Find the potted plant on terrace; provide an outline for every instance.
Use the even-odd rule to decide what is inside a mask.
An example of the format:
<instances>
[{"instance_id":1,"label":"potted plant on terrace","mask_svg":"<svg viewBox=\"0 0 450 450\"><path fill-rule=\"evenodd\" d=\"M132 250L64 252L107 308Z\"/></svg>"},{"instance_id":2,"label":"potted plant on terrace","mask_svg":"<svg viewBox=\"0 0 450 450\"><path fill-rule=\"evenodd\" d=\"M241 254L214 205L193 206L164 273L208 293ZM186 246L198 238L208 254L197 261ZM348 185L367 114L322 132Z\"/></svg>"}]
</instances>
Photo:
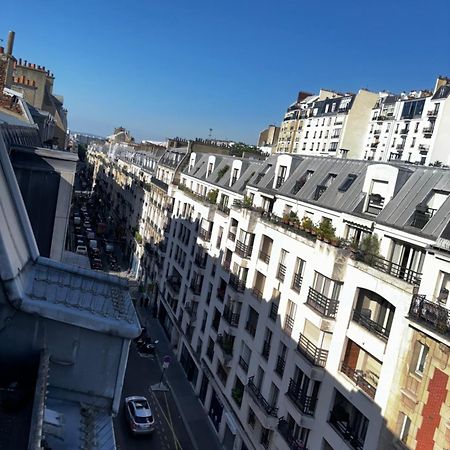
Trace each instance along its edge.
<instances>
[{"instance_id":1,"label":"potted plant on terrace","mask_svg":"<svg viewBox=\"0 0 450 450\"><path fill-rule=\"evenodd\" d=\"M298 223L298 217L296 212L292 211L289 214L289 225L292 226L293 226Z\"/></svg>"},{"instance_id":2,"label":"potted plant on terrace","mask_svg":"<svg viewBox=\"0 0 450 450\"><path fill-rule=\"evenodd\" d=\"M313 223L311 219L309 217L305 216L304 216L300 224L300 229L302 229L308 232L310 232L313 227Z\"/></svg>"},{"instance_id":3,"label":"potted plant on terrace","mask_svg":"<svg viewBox=\"0 0 450 450\"><path fill-rule=\"evenodd\" d=\"M317 234L319 238L324 240L325 242L329 243L334 239L336 238L335 233L335 229L332 225L332 224L331 220L327 219L323 219L320 223L318 228L317 229Z\"/></svg>"}]
</instances>

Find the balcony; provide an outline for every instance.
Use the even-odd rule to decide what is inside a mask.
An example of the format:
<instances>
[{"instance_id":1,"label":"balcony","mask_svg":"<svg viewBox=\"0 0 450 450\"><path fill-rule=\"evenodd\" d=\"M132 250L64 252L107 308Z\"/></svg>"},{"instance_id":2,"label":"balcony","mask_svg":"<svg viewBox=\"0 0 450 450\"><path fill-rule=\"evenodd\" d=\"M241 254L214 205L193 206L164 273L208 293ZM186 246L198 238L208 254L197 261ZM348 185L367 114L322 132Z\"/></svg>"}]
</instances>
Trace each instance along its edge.
<instances>
[{"instance_id":1,"label":"balcony","mask_svg":"<svg viewBox=\"0 0 450 450\"><path fill-rule=\"evenodd\" d=\"M283 438L287 444L290 450L308 450L301 441L297 439L291 434L292 432L287 421L281 418L278 423L277 429L280 434Z\"/></svg>"},{"instance_id":2,"label":"balcony","mask_svg":"<svg viewBox=\"0 0 450 450\"><path fill-rule=\"evenodd\" d=\"M222 204L218 204L217 207L217 209L227 215L229 215L230 211L230 208L227 206Z\"/></svg>"},{"instance_id":3,"label":"balcony","mask_svg":"<svg viewBox=\"0 0 450 450\"><path fill-rule=\"evenodd\" d=\"M286 394L293 402L296 406L302 413L310 416L314 415L317 399L316 397L308 396L304 390L302 390L300 385L296 383L294 379L291 378L289 384L288 390Z\"/></svg>"},{"instance_id":4,"label":"balcony","mask_svg":"<svg viewBox=\"0 0 450 450\"><path fill-rule=\"evenodd\" d=\"M197 253L195 257L194 262L200 269L205 269L206 267L207 255L205 254L201 254Z\"/></svg>"},{"instance_id":5,"label":"balcony","mask_svg":"<svg viewBox=\"0 0 450 450\"><path fill-rule=\"evenodd\" d=\"M280 263L278 266L278 268L276 278L281 281L284 281L286 272L286 266Z\"/></svg>"},{"instance_id":6,"label":"balcony","mask_svg":"<svg viewBox=\"0 0 450 450\"><path fill-rule=\"evenodd\" d=\"M253 295L255 296L258 301L262 301L263 297L263 293L259 288L255 286L252 290Z\"/></svg>"},{"instance_id":7,"label":"balcony","mask_svg":"<svg viewBox=\"0 0 450 450\"><path fill-rule=\"evenodd\" d=\"M423 129L423 131L424 137L429 137L433 134L434 128L435 127L427 127Z\"/></svg>"},{"instance_id":8,"label":"balcony","mask_svg":"<svg viewBox=\"0 0 450 450\"><path fill-rule=\"evenodd\" d=\"M262 251L260 251L259 254L259 259L266 263L267 264L269 264L270 260L270 255Z\"/></svg>"},{"instance_id":9,"label":"balcony","mask_svg":"<svg viewBox=\"0 0 450 450\"><path fill-rule=\"evenodd\" d=\"M311 287L310 287L306 302L307 304L321 315L327 317L335 319L339 304L338 300L331 299L322 294Z\"/></svg>"},{"instance_id":10,"label":"balcony","mask_svg":"<svg viewBox=\"0 0 450 450\"><path fill-rule=\"evenodd\" d=\"M438 113L439 110L437 109L433 109L435 110L431 110L427 112L427 116L430 118L434 118L437 117Z\"/></svg>"},{"instance_id":11,"label":"balcony","mask_svg":"<svg viewBox=\"0 0 450 450\"><path fill-rule=\"evenodd\" d=\"M302 283L302 279L301 275L296 273L293 278L292 289L298 293L300 292L301 287Z\"/></svg>"},{"instance_id":12,"label":"balcony","mask_svg":"<svg viewBox=\"0 0 450 450\"><path fill-rule=\"evenodd\" d=\"M405 148L405 144L403 143L399 144L397 144L396 147L397 150L401 150Z\"/></svg>"},{"instance_id":13,"label":"balcony","mask_svg":"<svg viewBox=\"0 0 450 450\"><path fill-rule=\"evenodd\" d=\"M275 372L281 377L283 376L286 364L286 363L285 359L280 356L277 357L277 362L275 368Z\"/></svg>"},{"instance_id":14,"label":"balcony","mask_svg":"<svg viewBox=\"0 0 450 450\"><path fill-rule=\"evenodd\" d=\"M245 328L248 333L253 337L256 335L256 324L253 323L249 321L246 324Z\"/></svg>"},{"instance_id":15,"label":"balcony","mask_svg":"<svg viewBox=\"0 0 450 450\"><path fill-rule=\"evenodd\" d=\"M371 332L377 335L386 341L388 339L390 332L390 327L389 329L374 321L370 319L363 314L355 310L354 309L352 320L354 321Z\"/></svg>"},{"instance_id":16,"label":"balcony","mask_svg":"<svg viewBox=\"0 0 450 450\"><path fill-rule=\"evenodd\" d=\"M350 444L351 448L358 450L363 450L364 446L364 440L360 438L351 425L348 421L344 420L340 420L340 416L332 411L331 413L329 422L342 438Z\"/></svg>"},{"instance_id":17,"label":"balcony","mask_svg":"<svg viewBox=\"0 0 450 450\"><path fill-rule=\"evenodd\" d=\"M321 367L325 367L328 355L328 350L323 349L319 348L315 345L307 338L304 335L300 334L299 340L297 346L297 351L303 355L306 359L314 365Z\"/></svg>"},{"instance_id":18,"label":"balcony","mask_svg":"<svg viewBox=\"0 0 450 450\"><path fill-rule=\"evenodd\" d=\"M264 359L268 360L270 353L271 346L269 341L264 341L262 352L263 353L261 353L264 358Z\"/></svg>"},{"instance_id":19,"label":"balcony","mask_svg":"<svg viewBox=\"0 0 450 450\"><path fill-rule=\"evenodd\" d=\"M374 255L361 251L355 253L354 257L356 261L361 261L367 264L373 268L390 275L403 280L411 284L419 285L421 280L422 273L413 270L408 268L392 262L378 255Z\"/></svg>"},{"instance_id":20,"label":"balcony","mask_svg":"<svg viewBox=\"0 0 450 450\"><path fill-rule=\"evenodd\" d=\"M217 337L217 343L221 348L226 355L230 357L232 357L233 353L234 341L234 336L227 334L219 334Z\"/></svg>"},{"instance_id":21,"label":"balcony","mask_svg":"<svg viewBox=\"0 0 450 450\"><path fill-rule=\"evenodd\" d=\"M248 381L247 388L250 394L253 399L268 416L277 417L278 409L277 407L270 405L268 401L264 398L259 389L254 383L254 378L255 377L251 376Z\"/></svg>"},{"instance_id":22,"label":"balcony","mask_svg":"<svg viewBox=\"0 0 450 450\"><path fill-rule=\"evenodd\" d=\"M203 241L208 242L211 240L211 232L206 230L200 227L199 236Z\"/></svg>"},{"instance_id":23,"label":"balcony","mask_svg":"<svg viewBox=\"0 0 450 450\"><path fill-rule=\"evenodd\" d=\"M341 366L341 372L345 374L355 384L370 397L374 399L376 392L377 387L373 385L367 381L365 372L361 370L355 369L351 367L344 362L343 362Z\"/></svg>"},{"instance_id":24,"label":"balcony","mask_svg":"<svg viewBox=\"0 0 450 450\"><path fill-rule=\"evenodd\" d=\"M278 313L278 309L279 305L276 303L272 301L271 306L269 313L269 318L274 321L278 320L277 319Z\"/></svg>"},{"instance_id":25,"label":"balcony","mask_svg":"<svg viewBox=\"0 0 450 450\"><path fill-rule=\"evenodd\" d=\"M168 278L167 283L168 287L175 293L178 294L180 290L181 286L181 282L180 278L173 276L172 276Z\"/></svg>"},{"instance_id":26,"label":"balcony","mask_svg":"<svg viewBox=\"0 0 450 450\"><path fill-rule=\"evenodd\" d=\"M381 130L379 129L375 129L377 130L374 130L373 134L376 135L380 135L381 134Z\"/></svg>"},{"instance_id":27,"label":"balcony","mask_svg":"<svg viewBox=\"0 0 450 450\"><path fill-rule=\"evenodd\" d=\"M239 255L241 257L246 259L250 259L253 248L252 246L244 244L244 243L238 240L236 243L235 253Z\"/></svg>"},{"instance_id":28,"label":"balcony","mask_svg":"<svg viewBox=\"0 0 450 450\"><path fill-rule=\"evenodd\" d=\"M238 276L234 274L230 274L229 284L235 291L240 292L244 292L245 290L245 281L240 279L239 278Z\"/></svg>"},{"instance_id":29,"label":"balcony","mask_svg":"<svg viewBox=\"0 0 450 450\"><path fill-rule=\"evenodd\" d=\"M229 231L228 235L228 239L234 242L236 239L236 234L230 231Z\"/></svg>"},{"instance_id":30,"label":"balcony","mask_svg":"<svg viewBox=\"0 0 450 450\"><path fill-rule=\"evenodd\" d=\"M380 142L372 142L370 145L371 148L375 148L378 147L379 143Z\"/></svg>"},{"instance_id":31,"label":"balcony","mask_svg":"<svg viewBox=\"0 0 450 450\"><path fill-rule=\"evenodd\" d=\"M294 318L286 314L283 327L284 332L291 336L294 324Z\"/></svg>"},{"instance_id":32,"label":"balcony","mask_svg":"<svg viewBox=\"0 0 450 450\"><path fill-rule=\"evenodd\" d=\"M403 135L404 135L408 134L409 130L409 128L404 128L400 130L400 134Z\"/></svg>"},{"instance_id":33,"label":"balcony","mask_svg":"<svg viewBox=\"0 0 450 450\"><path fill-rule=\"evenodd\" d=\"M190 285L190 289L191 289L194 295L200 295L202 288L202 284L194 281L192 281Z\"/></svg>"},{"instance_id":34,"label":"balcony","mask_svg":"<svg viewBox=\"0 0 450 450\"><path fill-rule=\"evenodd\" d=\"M233 312L232 308L228 306L225 306L222 317L229 325L234 327L238 327L240 316L240 314Z\"/></svg>"},{"instance_id":35,"label":"balcony","mask_svg":"<svg viewBox=\"0 0 450 450\"><path fill-rule=\"evenodd\" d=\"M217 290L217 298L222 302L224 301L225 297L226 289L222 288L219 287Z\"/></svg>"},{"instance_id":36,"label":"balcony","mask_svg":"<svg viewBox=\"0 0 450 450\"><path fill-rule=\"evenodd\" d=\"M437 303L427 300L425 296L417 294L413 296L409 312L409 317L422 324L434 331L450 339L450 310Z\"/></svg>"},{"instance_id":37,"label":"balcony","mask_svg":"<svg viewBox=\"0 0 450 450\"><path fill-rule=\"evenodd\" d=\"M248 362L244 360L245 359L241 356L240 355L238 363L239 365L244 371L246 374L248 371Z\"/></svg>"}]
</instances>

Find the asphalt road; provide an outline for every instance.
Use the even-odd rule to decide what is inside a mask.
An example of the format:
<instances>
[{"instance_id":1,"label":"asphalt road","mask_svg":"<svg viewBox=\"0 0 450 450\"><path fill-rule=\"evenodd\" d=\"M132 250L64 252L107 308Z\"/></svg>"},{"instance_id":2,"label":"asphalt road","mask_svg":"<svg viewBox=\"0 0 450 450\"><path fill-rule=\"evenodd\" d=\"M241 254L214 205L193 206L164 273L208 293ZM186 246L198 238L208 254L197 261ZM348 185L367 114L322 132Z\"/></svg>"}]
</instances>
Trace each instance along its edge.
<instances>
[{"instance_id":1,"label":"asphalt road","mask_svg":"<svg viewBox=\"0 0 450 450\"><path fill-rule=\"evenodd\" d=\"M163 450L194 450L170 392L151 391L150 386L159 383L161 376L161 369L156 357L139 357L133 342L131 346L122 394L122 400L120 410L114 422L117 446L120 450L130 449ZM156 422L156 428L153 434L149 435L133 436L129 431L124 412L124 398L133 395L143 395L149 400Z\"/></svg>"}]
</instances>

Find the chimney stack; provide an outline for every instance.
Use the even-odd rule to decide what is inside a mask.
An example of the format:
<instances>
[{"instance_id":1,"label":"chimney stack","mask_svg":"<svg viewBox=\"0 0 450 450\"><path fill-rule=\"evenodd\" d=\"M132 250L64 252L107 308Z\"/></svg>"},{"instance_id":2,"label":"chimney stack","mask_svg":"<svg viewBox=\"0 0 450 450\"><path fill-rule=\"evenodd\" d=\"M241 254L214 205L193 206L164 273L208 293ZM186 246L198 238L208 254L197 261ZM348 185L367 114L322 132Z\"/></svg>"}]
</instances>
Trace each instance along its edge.
<instances>
[{"instance_id":1,"label":"chimney stack","mask_svg":"<svg viewBox=\"0 0 450 450\"><path fill-rule=\"evenodd\" d=\"M6 55L12 56L13 49L14 43L15 33L14 31L10 31L8 35L8 39L6 49Z\"/></svg>"}]
</instances>

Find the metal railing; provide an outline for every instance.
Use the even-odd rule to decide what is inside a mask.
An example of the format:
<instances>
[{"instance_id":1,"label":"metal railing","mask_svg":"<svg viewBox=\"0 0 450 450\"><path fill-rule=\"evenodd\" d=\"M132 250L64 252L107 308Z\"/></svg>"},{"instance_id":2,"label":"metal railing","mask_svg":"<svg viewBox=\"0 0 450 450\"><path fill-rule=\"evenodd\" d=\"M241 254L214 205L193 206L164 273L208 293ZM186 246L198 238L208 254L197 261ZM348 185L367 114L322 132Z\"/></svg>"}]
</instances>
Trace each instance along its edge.
<instances>
[{"instance_id":1,"label":"metal railing","mask_svg":"<svg viewBox=\"0 0 450 450\"><path fill-rule=\"evenodd\" d=\"M319 348L308 339L304 335L300 334L299 339L297 346L297 351L303 355L309 361L314 365L321 367L325 367L328 355L328 350L323 349Z\"/></svg>"},{"instance_id":2,"label":"metal railing","mask_svg":"<svg viewBox=\"0 0 450 450\"><path fill-rule=\"evenodd\" d=\"M329 422L345 441L349 442L352 448L356 450L363 450L364 445L364 441L357 435L355 431L350 424L346 420L345 422L341 420L338 414L333 411L331 413Z\"/></svg>"},{"instance_id":3,"label":"metal railing","mask_svg":"<svg viewBox=\"0 0 450 450\"><path fill-rule=\"evenodd\" d=\"M264 252L265 251L260 251L259 254L259 259L263 261L267 264L269 264L270 260L270 256L269 254Z\"/></svg>"},{"instance_id":4,"label":"metal railing","mask_svg":"<svg viewBox=\"0 0 450 450\"><path fill-rule=\"evenodd\" d=\"M279 305L276 302L275 304L272 300L271 307L269 313L269 318L275 321L277 320L278 312Z\"/></svg>"},{"instance_id":5,"label":"metal railing","mask_svg":"<svg viewBox=\"0 0 450 450\"><path fill-rule=\"evenodd\" d=\"M351 367L344 362L343 362L341 366L341 372L345 374L349 378L359 387L370 397L374 399L376 391L376 386L374 386L366 380L362 371Z\"/></svg>"},{"instance_id":6,"label":"metal railing","mask_svg":"<svg viewBox=\"0 0 450 450\"><path fill-rule=\"evenodd\" d=\"M291 434L293 430L290 429L288 423L285 419L281 418L278 423L277 429L280 434L284 439L288 445L290 450L308 450L302 442Z\"/></svg>"},{"instance_id":7,"label":"metal railing","mask_svg":"<svg viewBox=\"0 0 450 450\"><path fill-rule=\"evenodd\" d=\"M200 295L202 288L202 284L198 283L197 283L193 281L190 285L190 288L194 294L195 295Z\"/></svg>"},{"instance_id":8,"label":"metal railing","mask_svg":"<svg viewBox=\"0 0 450 450\"><path fill-rule=\"evenodd\" d=\"M277 357L277 362L275 368L275 372L281 377L283 376L286 364L286 363L285 359L280 356Z\"/></svg>"},{"instance_id":9,"label":"metal railing","mask_svg":"<svg viewBox=\"0 0 450 450\"><path fill-rule=\"evenodd\" d=\"M235 252L237 254L243 258L250 259L253 248L252 246L244 244L244 243L238 240L236 243Z\"/></svg>"},{"instance_id":10,"label":"metal railing","mask_svg":"<svg viewBox=\"0 0 450 450\"><path fill-rule=\"evenodd\" d=\"M280 263L278 266L277 274L276 278L280 280L280 281L284 281L286 272L286 266Z\"/></svg>"},{"instance_id":11,"label":"metal railing","mask_svg":"<svg viewBox=\"0 0 450 450\"><path fill-rule=\"evenodd\" d=\"M248 371L248 364L240 355L238 363L240 366L245 372L246 374Z\"/></svg>"},{"instance_id":12,"label":"metal railing","mask_svg":"<svg viewBox=\"0 0 450 450\"><path fill-rule=\"evenodd\" d=\"M229 306L225 306L224 309L222 317L223 317L226 322L230 325L234 327L238 327L240 316L241 315L237 313L232 310Z\"/></svg>"},{"instance_id":13,"label":"metal railing","mask_svg":"<svg viewBox=\"0 0 450 450\"><path fill-rule=\"evenodd\" d=\"M359 250L355 254L355 258L357 261L361 261L367 264L376 269L412 284L419 285L421 280L422 273L400 265L386 259L380 256L372 254Z\"/></svg>"},{"instance_id":14,"label":"metal railing","mask_svg":"<svg viewBox=\"0 0 450 450\"><path fill-rule=\"evenodd\" d=\"M211 238L211 232L206 230L202 228L201 228L199 232L199 237L206 242L209 242Z\"/></svg>"},{"instance_id":15,"label":"metal railing","mask_svg":"<svg viewBox=\"0 0 450 450\"><path fill-rule=\"evenodd\" d=\"M261 392L254 382L254 375L248 379L247 387L252 397L256 402L263 410L266 414L277 418L278 408L274 406L269 404L269 403L263 396Z\"/></svg>"},{"instance_id":16,"label":"metal railing","mask_svg":"<svg viewBox=\"0 0 450 450\"><path fill-rule=\"evenodd\" d=\"M440 304L427 300L425 296L417 294L413 296L408 316L420 322L441 334L446 336L450 336L450 310Z\"/></svg>"},{"instance_id":17,"label":"metal railing","mask_svg":"<svg viewBox=\"0 0 450 450\"><path fill-rule=\"evenodd\" d=\"M263 292L255 286L252 290L253 295L260 301L263 299Z\"/></svg>"},{"instance_id":18,"label":"metal railing","mask_svg":"<svg viewBox=\"0 0 450 450\"><path fill-rule=\"evenodd\" d=\"M205 254L199 254L197 253L195 257L194 262L199 268L204 269L206 268L206 261L207 259Z\"/></svg>"},{"instance_id":19,"label":"metal railing","mask_svg":"<svg viewBox=\"0 0 450 450\"><path fill-rule=\"evenodd\" d=\"M293 277L292 288L294 290L297 292L300 292L301 287L302 283L302 277L300 274L296 273Z\"/></svg>"},{"instance_id":20,"label":"metal railing","mask_svg":"<svg viewBox=\"0 0 450 450\"><path fill-rule=\"evenodd\" d=\"M429 208L427 207L422 210L420 210L416 209L413 216L413 220L411 224L411 226L415 227L416 228L423 228L433 216L436 213L437 209Z\"/></svg>"},{"instance_id":21,"label":"metal railing","mask_svg":"<svg viewBox=\"0 0 450 450\"><path fill-rule=\"evenodd\" d=\"M423 133L426 134L432 134L434 129L433 127L427 127L423 129Z\"/></svg>"},{"instance_id":22,"label":"metal railing","mask_svg":"<svg viewBox=\"0 0 450 450\"><path fill-rule=\"evenodd\" d=\"M253 323L249 321L247 321L245 328L248 333L253 337L256 335L256 325Z\"/></svg>"},{"instance_id":23,"label":"metal railing","mask_svg":"<svg viewBox=\"0 0 450 450\"><path fill-rule=\"evenodd\" d=\"M314 289L310 286L307 298L306 303L324 317L335 318L339 305L339 301L334 299L329 298Z\"/></svg>"},{"instance_id":24,"label":"metal railing","mask_svg":"<svg viewBox=\"0 0 450 450\"><path fill-rule=\"evenodd\" d=\"M294 323L294 318L286 314L284 322L283 329L288 335L291 335L293 329Z\"/></svg>"},{"instance_id":25,"label":"metal railing","mask_svg":"<svg viewBox=\"0 0 450 450\"><path fill-rule=\"evenodd\" d=\"M234 337L230 335L226 334L219 334L217 337L217 344L221 347L225 354L232 356L233 352L234 342Z\"/></svg>"},{"instance_id":26,"label":"metal railing","mask_svg":"<svg viewBox=\"0 0 450 450\"><path fill-rule=\"evenodd\" d=\"M317 397L308 396L305 391L295 380L291 378L289 383L288 390L286 394L294 403L299 410L304 414L311 416L315 415L314 414L317 402Z\"/></svg>"},{"instance_id":27,"label":"metal railing","mask_svg":"<svg viewBox=\"0 0 450 450\"><path fill-rule=\"evenodd\" d=\"M354 309L352 319L359 324L373 333L379 336L384 339L388 339L390 332L390 327L388 328L384 327L380 324L368 318L359 312Z\"/></svg>"},{"instance_id":28,"label":"metal railing","mask_svg":"<svg viewBox=\"0 0 450 450\"><path fill-rule=\"evenodd\" d=\"M263 357L267 360L268 360L270 352L271 347L270 342L266 341L264 341L263 348L261 353Z\"/></svg>"},{"instance_id":29,"label":"metal railing","mask_svg":"<svg viewBox=\"0 0 450 450\"><path fill-rule=\"evenodd\" d=\"M229 215L230 211L230 208L227 206L222 204L218 204L217 207L217 209L223 212L227 215Z\"/></svg>"},{"instance_id":30,"label":"metal railing","mask_svg":"<svg viewBox=\"0 0 450 450\"><path fill-rule=\"evenodd\" d=\"M239 278L238 276L234 274L230 274L229 285L235 290L239 292L244 292L245 290L245 281L240 279Z\"/></svg>"}]
</instances>

